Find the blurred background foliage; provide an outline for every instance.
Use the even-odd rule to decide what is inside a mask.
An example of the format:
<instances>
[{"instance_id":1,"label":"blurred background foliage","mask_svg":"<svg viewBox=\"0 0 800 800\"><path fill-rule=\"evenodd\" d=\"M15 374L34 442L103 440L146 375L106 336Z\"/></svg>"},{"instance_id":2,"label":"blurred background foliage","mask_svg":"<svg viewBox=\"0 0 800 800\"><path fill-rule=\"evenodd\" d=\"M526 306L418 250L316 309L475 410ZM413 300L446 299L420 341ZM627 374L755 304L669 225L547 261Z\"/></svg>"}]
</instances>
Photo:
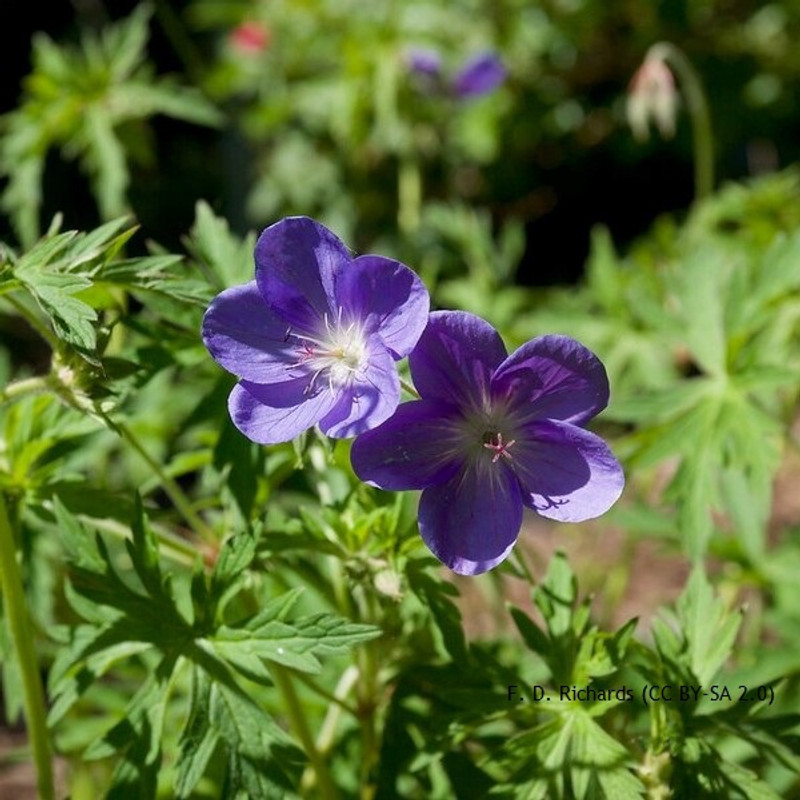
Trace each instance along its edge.
<instances>
[{"instance_id":1,"label":"blurred background foliage","mask_svg":"<svg viewBox=\"0 0 800 800\"><path fill-rule=\"evenodd\" d=\"M524 227L527 244L516 276L522 284L574 282L586 259L590 226L605 222L619 245L639 236L660 213L685 208L691 198L691 135L682 108L674 141L635 142L625 124L625 89L649 46L660 39L677 43L701 75L711 102L719 180L739 179L779 168L798 158L797 82L800 63L796 50L800 11L795 3L669 1L650 4L588 0L479 2L475 0L356 3L327 0L155 2L149 19L140 10L128 25L127 49L110 44L108 62L86 50L93 36L114 37L108 26L139 6L131 2L61 3L44 24L25 3L11 0L12 50L7 54L3 100L9 110L19 101L30 122L46 123L35 146L46 163L43 220L65 210L67 226L86 227L95 220L86 176L93 180L101 211L114 215L124 200L154 238L173 246L192 221L194 197L204 197L241 232L294 212L316 216L361 250L405 234L402 246L425 250L441 227L428 213L431 203L466 204L487 209L495 227L507 221ZM416 47L437 51L449 73L477 52L496 50L510 71L499 90L467 101L426 92L409 72L406 56ZM129 84L125 61L145 60L155 75L181 74L205 96L175 93L170 107L153 102L156 83L149 87L151 101L132 99L133 108L123 109L114 87ZM12 135L24 121L6 118L0 167L13 186L5 192L5 208L21 215L14 182L33 185ZM67 80L53 58L54 45L38 35L32 60L29 34L42 28L53 41L84 41L85 56L71 58ZM81 130L47 101L52 87L83 121ZM108 111L102 131L91 131L88 97ZM169 117L218 123L208 130Z\"/></svg>"}]
</instances>

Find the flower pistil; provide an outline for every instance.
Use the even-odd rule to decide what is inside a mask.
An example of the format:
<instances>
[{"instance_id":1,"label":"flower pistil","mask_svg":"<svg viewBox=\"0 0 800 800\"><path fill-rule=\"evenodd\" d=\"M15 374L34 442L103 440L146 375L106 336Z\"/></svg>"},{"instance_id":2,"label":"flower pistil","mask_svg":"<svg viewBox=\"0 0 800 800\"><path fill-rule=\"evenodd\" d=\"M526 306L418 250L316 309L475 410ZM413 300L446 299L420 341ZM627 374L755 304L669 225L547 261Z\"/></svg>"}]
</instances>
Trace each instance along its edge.
<instances>
[{"instance_id":1,"label":"flower pistil","mask_svg":"<svg viewBox=\"0 0 800 800\"><path fill-rule=\"evenodd\" d=\"M493 451L492 463L497 463L501 456L506 459L511 461L513 458L508 449L515 444L516 440L512 439L504 444L503 435L500 431L495 433L488 431L483 435L483 447L489 450Z\"/></svg>"}]
</instances>

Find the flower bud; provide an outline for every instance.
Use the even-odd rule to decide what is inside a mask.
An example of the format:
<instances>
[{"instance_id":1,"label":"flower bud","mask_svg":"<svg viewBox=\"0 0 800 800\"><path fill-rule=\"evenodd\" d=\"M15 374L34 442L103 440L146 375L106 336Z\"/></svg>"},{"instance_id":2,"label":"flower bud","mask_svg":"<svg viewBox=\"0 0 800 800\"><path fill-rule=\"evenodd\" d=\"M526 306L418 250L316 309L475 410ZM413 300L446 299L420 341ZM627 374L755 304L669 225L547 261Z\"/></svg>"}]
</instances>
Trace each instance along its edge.
<instances>
[{"instance_id":1,"label":"flower bud","mask_svg":"<svg viewBox=\"0 0 800 800\"><path fill-rule=\"evenodd\" d=\"M652 119L663 138L669 138L674 134L678 100L674 78L663 58L658 55L648 55L641 67L637 70L629 86L626 113L629 124L636 139L642 141L648 139L649 125Z\"/></svg>"}]
</instances>

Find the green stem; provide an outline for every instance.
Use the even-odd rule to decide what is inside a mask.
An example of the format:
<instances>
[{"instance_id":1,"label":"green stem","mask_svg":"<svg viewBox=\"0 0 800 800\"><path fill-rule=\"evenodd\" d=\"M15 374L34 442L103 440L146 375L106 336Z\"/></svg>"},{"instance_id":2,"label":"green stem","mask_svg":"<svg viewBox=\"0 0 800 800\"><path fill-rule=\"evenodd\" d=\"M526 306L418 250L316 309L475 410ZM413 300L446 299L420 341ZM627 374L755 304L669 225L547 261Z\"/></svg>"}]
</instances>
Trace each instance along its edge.
<instances>
[{"instance_id":1,"label":"green stem","mask_svg":"<svg viewBox=\"0 0 800 800\"><path fill-rule=\"evenodd\" d=\"M321 753L325 753L331 748L337 724L343 710L347 710L355 716L356 710L349 707L344 701L358 681L359 672L355 665L350 665L343 673L334 691L333 700L317 737L317 748Z\"/></svg>"},{"instance_id":2,"label":"green stem","mask_svg":"<svg viewBox=\"0 0 800 800\"><path fill-rule=\"evenodd\" d=\"M0 492L0 576L5 614L18 660L23 686L23 703L30 742L36 767L39 797L43 800L54 800L55 794L51 763L50 743L47 729L44 693L33 643L33 633L16 556L16 548L12 529L2 492Z\"/></svg>"},{"instance_id":3,"label":"green stem","mask_svg":"<svg viewBox=\"0 0 800 800\"><path fill-rule=\"evenodd\" d=\"M401 162L398 175L398 226L403 233L407 235L414 232L419 226L422 200L422 182L420 170L416 160L406 159Z\"/></svg>"},{"instance_id":4,"label":"green stem","mask_svg":"<svg viewBox=\"0 0 800 800\"><path fill-rule=\"evenodd\" d=\"M295 690L290 672L282 666L274 662L270 662L270 672L284 701L285 709L291 728L300 741L308 757L315 774L320 796L324 800L338 800L339 795L324 759L317 748L312 735L303 709Z\"/></svg>"},{"instance_id":5,"label":"green stem","mask_svg":"<svg viewBox=\"0 0 800 800\"><path fill-rule=\"evenodd\" d=\"M683 52L671 43L661 42L652 46L645 59L657 59L668 63L674 70L678 77L684 93L687 109L692 119L695 193L696 199L705 198L712 193L714 185L714 147L709 108L699 75Z\"/></svg>"},{"instance_id":6,"label":"green stem","mask_svg":"<svg viewBox=\"0 0 800 800\"><path fill-rule=\"evenodd\" d=\"M10 383L2 389L0 389L0 403L4 403L26 395L42 393L51 389L52 387L48 377L40 376L35 376L29 378L21 379Z\"/></svg>"},{"instance_id":7,"label":"green stem","mask_svg":"<svg viewBox=\"0 0 800 800\"><path fill-rule=\"evenodd\" d=\"M420 399L420 395L414 386L408 381L401 377L400 380L401 387L407 391L413 398Z\"/></svg>"},{"instance_id":8,"label":"green stem","mask_svg":"<svg viewBox=\"0 0 800 800\"><path fill-rule=\"evenodd\" d=\"M512 556L520 571L525 577L531 587L535 587L537 582L523 554L521 546L517 546L512 552Z\"/></svg>"},{"instance_id":9,"label":"green stem","mask_svg":"<svg viewBox=\"0 0 800 800\"><path fill-rule=\"evenodd\" d=\"M379 695L377 644L380 640L373 640L364 643L358 650L358 658L359 680L357 686L358 716L361 726L363 748L361 770L361 800L373 800L378 787L373 780L373 770L378 759L380 744L376 725ZM379 616L374 595L366 589L361 605L360 620L373 625Z\"/></svg>"},{"instance_id":10,"label":"green stem","mask_svg":"<svg viewBox=\"0 0 800 800\"><path fill-rule=\"evenodd\" d=\"M296 679L316 694L328 701L330 705L328 713L346 711L354 717L357 717L358 712L356 708L347 703L344 699L349 691L341 695L338 689L331 693L315 683L314 681L299 671L296 675ZM358 677L358 670L352 665L349 669L356 678Z\"/></svg>"},{"instance_id":11,"label":"green stem","mask_svg":"<svg viewBox=\"0 0 800 800\"><path fill-rule=\"evenodd\" d=\"M128 444L138 453L160 480L162 487L178 511L187 523L199 536L207 541L214 541L216 537L213 531L200 517L194 510L189 500L179 485L163 470L161 466L147 451L130 429L123 423L115 423L115 427Z\"/></svg>"}]
</instances>

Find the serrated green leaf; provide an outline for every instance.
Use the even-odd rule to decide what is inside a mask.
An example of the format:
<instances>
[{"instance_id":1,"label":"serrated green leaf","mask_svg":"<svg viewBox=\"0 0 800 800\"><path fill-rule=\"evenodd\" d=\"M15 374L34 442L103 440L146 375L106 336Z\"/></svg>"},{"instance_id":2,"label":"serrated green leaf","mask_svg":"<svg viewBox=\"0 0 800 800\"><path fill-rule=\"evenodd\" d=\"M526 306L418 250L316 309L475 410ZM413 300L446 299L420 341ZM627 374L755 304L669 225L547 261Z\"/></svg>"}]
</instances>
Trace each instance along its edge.
<instances>
[{"instance_id":1,"label":"serrated green leaf","mask_svg":"<svg viewBox=\"0 0 800 800\"><path fill-rule=\"evenodd\" d=\"M259 537L260 529L248 528L228 538L224 543L217 558L212 575L212 587L219 587L216 592L221 592L222 588L226 587L246 569L250 566L255 556Z\"/></svg>"},{"instance_id":2,"label":"serrated green leaf","mask_svg":"<svg viewBox=\"0 0 800 800\"><path fill-rule=\"evenodd\" d=\"M126 546L137 574L143 585L150 595L156 597L161 595L163 591L158 545L156 538L145 516L140 496L135 494L134 513L131 524L132 540L126 542Z\"/></svg>"},{"instance_id":3,"label":"serrated green leaf","mask_svg":"<svg viewBox=\"0 0 800 800\"><path fill-rule=\"evenodd\" d=\"M737 267L724 252L710 246L693 252L678 265L674 279L674 285L679 303L682 323L681 334L698 365L710 376L720 376L726 372L726 360L727 344L724 303L731 272Z\"/></svg>"},{"instance_id":4,"label":"serrated green leaf","mask_svg":"<svg viewBox=\"0 0 800 800\"><path fill-rule=\"evenodd\" d=\"M219 733L209 725L210 707L210 687L207 676L195 669L193 673L190 715L180 739L177 767L178 772L175 784L175 791L178 798L190 797L192 791L203 775L219 741Z\"/></svg>"},{"instance_id":5,"label":"serrated green leaf","mask_svg":"<svg viewBox=\"0 0 800 800\"><path fill-rule=\"evenodd\" d=\"M94 539L88 532L67 509L62 502L60 497L56 496L53 501L53 508L61 540L67 550L70 560L77 566L91 571L100 572L104 569L104 564L95 546Z\"/></svg>"},{"instance_id":6,"label":"serrated green leaf","mask_svg":"<svg viewBox=\"0 0 800 800\"><path fill-rule=\"evenodd\" d=\"M49 318L58 337L85 352L94 351L96 344L96 332L93 324L97 319L97 312L89 305L74 296L90 286L91 282L86 278L78 275L38 270L17 271L17 277L32 293L42 310Z\"/></svg>"},{"instance_id":7,"label":"serrated green leaf","mask_svg":"<svg viewBox=\"0 0 800 800\"><path fill-rule=\"evenodd\" d=\"M690 577L685 590L679 599L676 606L688 647L688 664L699 684L708 685L730 654L741 622L741 612L729 612L720 598L716 597L701 567L695 567Z\"/></svg>"},{"instance_id":8,"label":"serrated green leaf","mask_svg":"<svg viewBox=\"0 0 800 800\"><path fill-rule=\"evenodd\" d=\"M243 669L249 669L253 658L271 661L305 672L316 673L320 671L321 664L317 656L342 654L356 644L375 638L381 634L380 629L367 625L352 623L329 614L318 614L289 624L275 620L254 627L236 628L221 626L210 641L213 651L233 665L241 665Z\"/></svg>"},{"instance_id":9,"label":"serrated green leaf","mask_svg":"<svg viewBox=\"0 0 800 800\"><path fill-rule=\"evenodd\" d=\"M254 257L255 235L251 234L241 240L232 234L227 221L214 215L209 205L204 201L199 201L195 207L195 221L185 244L194 257L206 266L215 279L215 284L219 290L252 280L254 275Z\"/></svg>"},{"instance_id":10,"label":"serrated green leaf","mask_svg":"<svg viewBox=\"0 0 800 800\"><path fill-rule=\"evenodd\" d=\"M299 768L304 760L302 754L268 714L241 693L234 691L226 685L215 682L209 686L209 724L219 732L220 741L225 742L228 756L228 780L234 792L244 791L247 797L258 797L266 800L295 797L294 788L299 785Z\"/></svg>"}]
</instances>

